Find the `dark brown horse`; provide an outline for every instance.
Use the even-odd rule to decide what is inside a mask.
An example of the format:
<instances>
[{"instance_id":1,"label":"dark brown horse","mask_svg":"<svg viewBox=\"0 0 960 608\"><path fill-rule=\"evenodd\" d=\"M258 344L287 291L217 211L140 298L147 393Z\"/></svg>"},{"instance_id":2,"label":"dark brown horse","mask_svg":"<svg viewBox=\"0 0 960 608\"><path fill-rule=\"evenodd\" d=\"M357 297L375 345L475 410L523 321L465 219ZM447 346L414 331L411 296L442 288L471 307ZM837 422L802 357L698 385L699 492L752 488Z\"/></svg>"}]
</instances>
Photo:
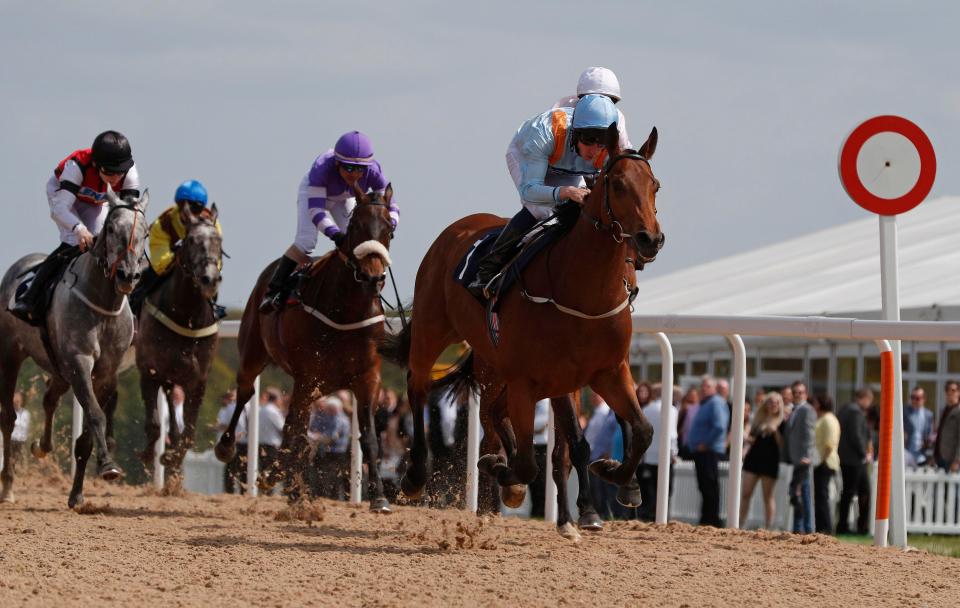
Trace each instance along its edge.
<instances>
[{"instance_id":1,"label":"dark brown horse","mask_svg":"<svg viewBox=\"0 0 960 608\"><path fill-rule=\"evenodd\" d=\"M431 383L430 368L446 346L464 339L506 386L506 405L518 450L496 474L501 486L528 484L537 474L532 443L534 402L541 398L566 394L588 385L601 396L625 423L625 463L602 459L589 466L600 478L625 488L635 485L635 472L654 432L642 414L634 392L627 359L632 326L623 283L623 268L633 240L644 263L654 260L664 240L655 215L655 198L659 185L649 164L657 143L656 128L638 152L619 150L616 127L612 125L607 138L608 162L583 206L580 219L566 236L524 270L524 294L518 289L507 294L500 304L500 346L494 346L488 334L482 307L463 287L453 281L454 268L479 235L504 222L502 218L485 214L469 216L454 223L435 240L418 269L415 292L416 313L408 328L383 349L408 366L408 394L414 410L414 442L411 452L411 463L401 484L404 493L415 498L421 493L426 479L426 454L422 410ZM619 494L629 505L639 503L639 491ZM526 296L548 298L553 306L535 302Z\"/></svg>"},{"instance_id":2,"label":"dark brown horse","mask_svg":"<svg viewBox=\"0 0 960 608\"><path fill-rule=\"evenodd\" d=\"M245 403L251 398L255 379L271 360L294 378L292 399L284 427L280 461L286 494L292 499L298 498L304 489L302 475L308 450L306 435L311 403L319 396L340 389L350 389L356 397L364 458L368 465L368 491L372 510L389 511L378 469L378 441L373 422L374 406L380 387L380 357L376 349L384 334L383 311L379 296L390 261L388 252L392 231L388 209L393 190L389 184L384 194L355 192L357 203L351 215L346 238L338 249L316 261L301 290L301 305L266 314L257 311L276 263L270 265L260 276L245 309L239 334L240 366L237 375L238 403ZM217 456L224 462L232 460L235 450L235 429L243 408L237 408L230 423L216 447ZM268 484L277 482L280 472L268 471Z\"/></svg>"},{"instance_id":3,"label":"dark brown horse","mask_svg":"<svg viewBox=\"0 0 960 608\"><path fill-rule=\"evenodd\" d=\"M155 419L159 388L165 391L169 408L169 447L161 457L161 462L178 475L185 453L193 444L197 418L218 342L218 325L210 302L216 296L221 280L220 265L222 253L222 239L216 227L217 210L214 204L209 213L199 216L187 214L187 232L175 254L171 276L145 300L135 344L141 391L145 407L146 447L141 457L146 466L152 464L160 427ZM183 434L179 430L173 410L174 404L171 394L174 384L180 385L185 393Z\"/></svg>"}]
</instances>

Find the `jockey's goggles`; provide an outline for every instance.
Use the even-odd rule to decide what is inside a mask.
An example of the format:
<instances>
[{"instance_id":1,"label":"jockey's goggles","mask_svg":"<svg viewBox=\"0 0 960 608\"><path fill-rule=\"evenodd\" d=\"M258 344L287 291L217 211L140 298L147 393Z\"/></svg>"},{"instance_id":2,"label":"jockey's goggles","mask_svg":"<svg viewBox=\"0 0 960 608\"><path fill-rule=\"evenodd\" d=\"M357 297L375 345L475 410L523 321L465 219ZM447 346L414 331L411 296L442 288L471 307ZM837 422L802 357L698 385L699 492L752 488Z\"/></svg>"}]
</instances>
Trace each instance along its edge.
<instances>
[{"instance_id":1,"label":"jockey's goggles","mask_svg":"<svg viewBox=\"0 0 960 608\"><path fill-rule=\"evenodd\" d=\"M197 201L182 199L184 200L176 201L179 203L185 204L189 210L193 215L199 215L204 212L206 207L204 203Z\"/></svg>"},{"instance_id":2,"label":"jockey's goggles","mask_svg":"<svg viewBox=\"0 0 960 608\"><path fill-rule=\"evenodd\" d=\"M109 169L101 167L98 167L98 172L104 176L111 177L122 175L125 172L121 170Z\"/></svg>"},{"instance_id":3,"label":"jockey's goggles","mask_svg":"<svg viewBox=\"0 0 960 608\"><path fill-rule=\"evenodd\" d=\"M366 168L365 166L340 162L340 166L345 172L349 173L362 172Z\"/></svg>"},{"instance_id":4,"label":"jockey's goggles","mask_svg":"<svg viewBox=\"0 0 960 608\"><path fill-rule=\"evenodd\" d=\"M606 137L606 130L582 130L577 132L577 141L582 144L589 146L604 144Z\"/></svg>"}]
</instances>

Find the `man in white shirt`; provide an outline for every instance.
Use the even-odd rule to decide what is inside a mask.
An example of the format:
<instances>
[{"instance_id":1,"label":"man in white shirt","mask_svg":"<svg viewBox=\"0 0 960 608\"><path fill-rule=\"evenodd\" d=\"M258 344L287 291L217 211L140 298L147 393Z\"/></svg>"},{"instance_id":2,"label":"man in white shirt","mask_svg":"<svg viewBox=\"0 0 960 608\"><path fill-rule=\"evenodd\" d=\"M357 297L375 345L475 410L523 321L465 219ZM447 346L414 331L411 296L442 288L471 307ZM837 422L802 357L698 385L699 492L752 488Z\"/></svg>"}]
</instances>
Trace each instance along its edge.
<instances>
[{"instance_id":1,"label":"man in white shirt","mask_svg":"<svg viewBox=\"0 0 960 608\"><path fill-rule=\"evenodd\" d=\"M263 392L259 414L259 451L260 469L264 474L268 474L270 470L277 466L280 445L282 445L283 431L285 416L280 408L281 392L277 387L269 387Z\"/></svg>"},{"instance_id":2,"label":"man in white shirt","mask_svg":"<svg viewBox=\"0 0 960 608\"><path fill-rule=\"evenodd\" d=\"M637 473L643 501L638 511L639 519L646 521L654 521L656 516L657 486L659 467L659 450L661 427L662 395L662 386L659 382L652 386L652 398L649 404L641 410L643 414L653 427L654 431L653 438L650 446L644 455ZM677 422L678 410L676 405L682 397L682 391L679 386L673 386L673 397L669 411L670 461L670 489L672 494L673 464L677 458L678 450Z\"/></svg>"},{"instance_id":3,"label":"man in white shirt","mask_svg":"<svg viewBox=\"0 0 960 608\"><path fill-rule=\"evenodd\" d=\"M23 407L23 394L19 391L15 391L13 398L13 403L16 414L16 418L11 438L12 457L15 464L21 463L23 459L24 446L28 439L30 424L30 412ZM2 439L0 439L0 445L2 445Z\"/></svg>"},{"instance_id":4,"label":"man in white shirt","mask_svg":"<svg viewBox=\"0 0 960 608\"><path fill-rule=\"evenodd\" d=\"M245 460L247 452L246 429L246 413L239 418L235 433L237 448L235 456L224 468L224 489L226 493L233 494L239 488L240 494L244 493L243 484L246 480L245 475L246 471ZM219 438L228 427L235 408L236 408L236 389L229 389L222 396L222 405L217 414L216 430Z\"/></svg>"}]
</instances>

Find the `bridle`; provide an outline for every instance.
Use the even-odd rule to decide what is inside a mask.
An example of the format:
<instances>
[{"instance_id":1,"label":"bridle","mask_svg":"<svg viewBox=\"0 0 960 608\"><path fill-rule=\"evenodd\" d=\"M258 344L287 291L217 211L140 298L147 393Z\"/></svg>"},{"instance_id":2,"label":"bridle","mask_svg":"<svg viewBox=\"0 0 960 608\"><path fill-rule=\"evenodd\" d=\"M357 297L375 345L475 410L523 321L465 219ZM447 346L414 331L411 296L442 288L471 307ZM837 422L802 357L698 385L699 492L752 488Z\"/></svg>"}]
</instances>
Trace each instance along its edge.
<instances>
[{"instance_id":1,"label":"bridle","mask_svg":"<svg viewBox=\"0 0 960 608\"><path fill-rule=\"evenodd\" d=\"M193 261L188 258L185 253L186 249L185 243L189 235L189 231L175 254L178 265L185 274L199 287L201 283L199 276L195 273L196 268L191 266ZM205 255L199 266L201 269L210 264L215 264L220 268L222 259L222 248L221 250L221 257L216 257L209 255ZM207 223L209 225L216 225Z\"/></svg>"},{"instance_id":2,"label":"bridle","mask_svg":"<svg viewBox=\"0 0 960 608\"><path fill-rule=\"evenodd\" d=\"M617 162L627 159L638 160L650 166L648 159L640 154L632 151L627 151L607 161L602 174L604 192L604 208L610 223L606 224L599 218L594 217L581 207L581 215L594 225L596 230L610 233L611 238L617 243L621 243L626 239L633 239L637 235L624 232L623 227L614 214L610 201L610 191L609 176Z\"/></svg>"},{"instance_id":3,"label":"bridle","mask_svg":"<svg viewBox=\"0 0 960 608\"><path fill-rule=\"evenodd\" d=\"M356 258L352 250L346 253L338 248L337 254L347 267L353 271L353 276L355 281L362 284L368 284L376 288L381 289L386 279L386 272L376 275L371 275L360 268ZM363 205L370 205L390 208L387 204L377 199L373 199L367 202L358 203L358 206ZM391 229L391 238L394 231ZM347 231L349 235L349 225Z\"/></svg>"},{"instance_id":4,"label":"bridle","mask_svg":"<svg viewBox=\"0 0 960 608\"><path fill-rule=\"evenodd\" d=\"M103 247L104 253L104 257L100 257L95 254L94 255L98 265L103 271L105 277L114 282L116 276L118 267L125 253L136 251L134 245L138 223L138 215L145 215L142 209L133 204L119 204L112 207L108 213L104 221L104 230L98 235L97 239L104 238L104 243ZM110 221L113 214L120 209L126 209L134 212L134 219L127 245L112 264L108 264L106 248L106 236L105 231ZM137 262L146 257L146 252L144 250ZM96 250L96 244L93 249Z\"/></svg>"}]
</instances>

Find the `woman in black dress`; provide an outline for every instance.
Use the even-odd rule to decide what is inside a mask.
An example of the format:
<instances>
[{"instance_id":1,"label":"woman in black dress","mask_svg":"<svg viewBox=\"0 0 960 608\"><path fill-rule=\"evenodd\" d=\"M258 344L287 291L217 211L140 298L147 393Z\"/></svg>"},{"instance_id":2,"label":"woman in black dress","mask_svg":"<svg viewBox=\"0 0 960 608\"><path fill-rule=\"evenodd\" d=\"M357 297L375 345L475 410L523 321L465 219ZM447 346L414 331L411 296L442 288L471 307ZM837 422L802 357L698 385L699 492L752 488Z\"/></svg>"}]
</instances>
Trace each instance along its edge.
<instances>
[{"instance_id":1,"label":"woman in black dress","mask_svg":"<svg viewBox=\"0 0 960 608\"><path fill-rule=\"evenodd\" d=\"M740 507L740 517L741 527L745 524L752 496L758 481L762 484L765 529L771 528L775 515L776 507L774 493L779 470L780 456L783 441L779 428L783 419L784 403L780 393L770 392L765 398L762 404L757 410L746 441L748 447L743 463L742 493Z\"/></svg>"}]
</instances>

